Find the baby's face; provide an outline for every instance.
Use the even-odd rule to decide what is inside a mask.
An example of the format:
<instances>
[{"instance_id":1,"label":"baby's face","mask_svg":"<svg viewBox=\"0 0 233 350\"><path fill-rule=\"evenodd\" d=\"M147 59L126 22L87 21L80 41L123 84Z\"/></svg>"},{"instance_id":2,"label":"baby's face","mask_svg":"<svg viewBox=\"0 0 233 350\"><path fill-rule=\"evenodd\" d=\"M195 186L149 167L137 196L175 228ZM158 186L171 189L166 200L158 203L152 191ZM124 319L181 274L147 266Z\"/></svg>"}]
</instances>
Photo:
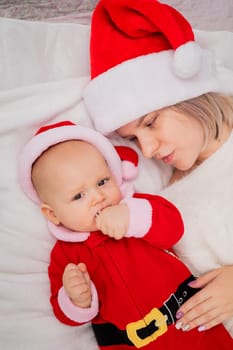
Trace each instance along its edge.
<instances>
[{"instance_id":1,"label":"baby's face","mask_svg":"<svg viewBox=\"0 0 233 350\"><path fill-rule=\"evenodd\" d=\"M96 213L108 206L118 204L122 197L120 190L105 160L99 151L94 146L82 141L68 141L52 147L43 154L34 165L32 175L34 184L42 201L53 211L54 219L48 218L56 224L60 223L71 230L80 231L93 231L97 229L95 220Z\"/></svg>"}]
</instances>

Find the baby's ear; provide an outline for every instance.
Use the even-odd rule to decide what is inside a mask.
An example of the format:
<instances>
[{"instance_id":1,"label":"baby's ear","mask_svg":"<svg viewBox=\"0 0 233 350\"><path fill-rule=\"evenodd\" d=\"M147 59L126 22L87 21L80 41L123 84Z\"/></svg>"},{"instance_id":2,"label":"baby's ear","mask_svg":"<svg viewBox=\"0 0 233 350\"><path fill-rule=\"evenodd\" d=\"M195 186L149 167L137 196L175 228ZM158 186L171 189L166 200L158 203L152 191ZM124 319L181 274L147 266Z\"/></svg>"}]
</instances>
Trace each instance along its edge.
<instances>
[{"instance_id":1,"label":"baby's ear","mask_svg":"<svg viewBox=\"0 0 233 350\"><path fill-rule=\"evenodd\" d=\"M60 223L60 222L55 213L53 209L48 205L44 203L43 202L40 206L41 211L44 217L51 222L56 225L59 225Z\"/></svg>"}]
</instances>

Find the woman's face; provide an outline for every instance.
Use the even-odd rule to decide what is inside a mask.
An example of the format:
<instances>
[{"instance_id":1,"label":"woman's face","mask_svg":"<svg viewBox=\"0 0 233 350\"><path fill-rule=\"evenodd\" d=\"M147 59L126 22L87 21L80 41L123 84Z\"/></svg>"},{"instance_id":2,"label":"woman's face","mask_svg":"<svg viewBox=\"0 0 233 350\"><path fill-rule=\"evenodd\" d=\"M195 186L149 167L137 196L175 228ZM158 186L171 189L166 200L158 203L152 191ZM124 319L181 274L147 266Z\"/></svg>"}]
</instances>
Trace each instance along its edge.
<instances>
[{"instance_id":1,"label":"woman's face","mask_svg":"<svg viewBox=\"0 0 233 350\"><path fill-rule=\"evenodd\" d=\"M117 132L122 137L136 142L145 157L150 158L154 157L183 171L190 169L195 163L200 156L202 150L204 145L204 131L202 126L198 120L187 115L175 111L170 108L165 108L160 110L150 113L118 129Z\"/></svg>"}]
</instances>

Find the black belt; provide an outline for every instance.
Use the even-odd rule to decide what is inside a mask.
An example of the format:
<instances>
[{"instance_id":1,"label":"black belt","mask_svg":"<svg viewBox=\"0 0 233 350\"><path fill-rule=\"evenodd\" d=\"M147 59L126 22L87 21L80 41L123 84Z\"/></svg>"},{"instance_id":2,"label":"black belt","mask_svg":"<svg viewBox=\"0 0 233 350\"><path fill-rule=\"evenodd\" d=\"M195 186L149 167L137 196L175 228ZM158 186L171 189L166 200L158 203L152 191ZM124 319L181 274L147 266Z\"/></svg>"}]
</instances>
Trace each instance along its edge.
<instances>
[{"instance_id":1,"label":"black belt","mask_svg":"<svg viewBox=\"0 0 233 350\"><path fill-rule=\"evenodd\" d=\"M192 275L178 286L177 290L172 294L169 297L160 308L154 308L141 320L131 323L126 326L126 330L121 330L112 323L98 324L92 324L93 329L98 343L101 346L105 346L125 344L126 345L140 347L144 346L155 340L159 336L163 335L167 330L167 326L176 323L176 313L180 306L201 289L196 288L192 288L187 284L196 279Z\"/></svg>"}]
</instances>

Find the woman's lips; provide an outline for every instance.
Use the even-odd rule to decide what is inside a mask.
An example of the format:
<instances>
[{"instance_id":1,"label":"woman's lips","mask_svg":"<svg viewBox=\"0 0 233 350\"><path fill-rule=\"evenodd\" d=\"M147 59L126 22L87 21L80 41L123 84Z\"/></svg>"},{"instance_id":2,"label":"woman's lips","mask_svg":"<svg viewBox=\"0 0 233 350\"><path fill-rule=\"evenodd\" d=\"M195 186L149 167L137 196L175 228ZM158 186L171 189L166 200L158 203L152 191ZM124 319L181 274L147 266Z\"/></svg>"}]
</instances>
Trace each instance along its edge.
<instances>
[{"instance_id":1,"label":"woman's lips","mask_svg":"<svg viewBox=\"0 0 233 350\"><path fill-rule=\"evenodd\" d=\"M163 162L168 164L171 163L174 157L174 152L171 152L171 153L164 157L162 159Z\"/></svg>"}]
</instances>

